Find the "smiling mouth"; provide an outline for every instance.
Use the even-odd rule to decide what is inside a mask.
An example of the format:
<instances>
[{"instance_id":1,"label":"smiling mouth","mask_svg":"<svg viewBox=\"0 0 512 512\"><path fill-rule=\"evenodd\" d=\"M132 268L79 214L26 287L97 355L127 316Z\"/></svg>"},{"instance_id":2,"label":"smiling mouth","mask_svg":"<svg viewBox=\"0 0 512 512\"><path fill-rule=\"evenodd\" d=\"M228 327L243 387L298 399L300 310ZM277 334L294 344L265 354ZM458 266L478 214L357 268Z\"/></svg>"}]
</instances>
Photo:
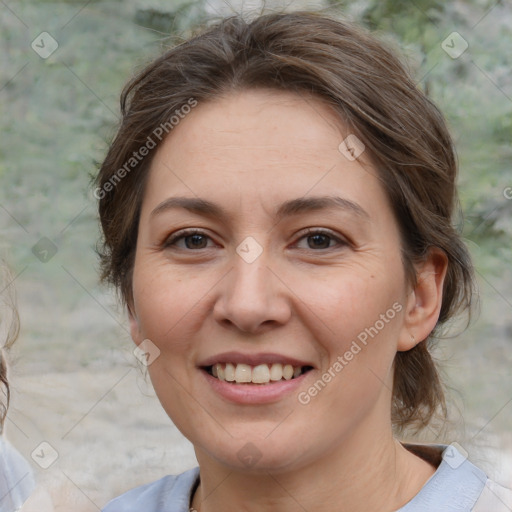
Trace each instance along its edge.
<instances>
[{"instance_id":1,"label":"smiling mouth","mask_svg":"<svg viewBox=\"0 0 512 512\"><path fill-rule=\"evenodd\" d=\"M313 369L313 366L293 366L290 364L282 364L278 363L268 364L261 364L253 366L247 364L223 363L217 363L213 365L204 367L203 368L206 372L213 377L219 380L235 384L269 384L285 380L291 380L296 378Z\"/></svg>"}]
</instances>

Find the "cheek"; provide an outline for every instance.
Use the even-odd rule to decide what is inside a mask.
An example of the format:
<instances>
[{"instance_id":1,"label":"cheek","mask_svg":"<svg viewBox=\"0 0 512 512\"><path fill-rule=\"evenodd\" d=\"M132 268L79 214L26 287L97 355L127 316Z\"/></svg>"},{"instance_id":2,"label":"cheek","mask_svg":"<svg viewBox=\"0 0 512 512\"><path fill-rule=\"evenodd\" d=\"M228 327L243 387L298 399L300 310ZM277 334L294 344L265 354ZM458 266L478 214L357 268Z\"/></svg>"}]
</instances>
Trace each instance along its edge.
<instances>
[{"instance_id":1,"label":"cheek","mask_svg":"<svg viewBox=\"0 0 512 512\"><path fill-rule=\"evenodd\" d=\"M317 292L307 306L318 315L311 315L309 328L321 345L324 353L322 369L319 379L324 382L302 390L312 401L316 401L316 407L319 415L326 414L332 418L336 418L336 425L346 427L362 418L380 398L391 393L392 383L392 371L398 337L403 321L403 310L402 299L397 289L387 286L375 279L368 281L347 278L339 287L332 286L322 294Z\"/></svg>"},{"instance_id":2,"label":"cheek","mask_svg":"<svg viewBox=\"0 0 512 512\"><path fill-rule=\"evenodd\" d=\"M202 299L209 288L203 280L189 275L185 277L160 264L152 264L147 261L134 269L133 287L134 291L134 300L141 337L151 340L159 348L160 354L147 368L154 389L165 411L177 427L183 432L188 432L192 429L193 419L197 417L197 400L191 399L195 394L191 384L191 379L195 371L194 360L195 354L194 335L204 319L197 312L203 305Z\"/></svg>"},{"instance_id":3,"label":"cheek","mask_svg":"<svg viewBox=\"0 0 512 512\"><path fill-rule=\"evenodd\" d=\"M321 345L323 351L321 380L328 381L325 394L319 401L336 416L346 414L347 410L358 410L362 414L391 386L393 361L395 357L398 337L403 321L403 297L400 292L401 283L399 279L392 280L383 278L384 274L368 274L358 277L352 272L337 281L330 281L329 285L324 287L304 287L303 297L307 297L307 306L303 311L309 311L309 328ZM305 389L306 394L316 394L316 389ZM388 273L395 276L400 274ZM321 383L318 388L323 389Z\"/></svg>"},{"instance_id":4,"label":"cheek","mask_svg":"<svg viewBox=\"0 0 512 512\"><path fill-rule=\"evenodd\" d=\"M321 285L308 281L296 287L297 294L303 301L309 310L310 328L322 331L331 340L329 344L343 349L348 341L356 339L360 333L364 333L376 324L379 331L391 331L396 332L399 327L401 315L397 315L399 309L403 309L403 297L400 286L400 280L396 279L394 283L370 273L359 275L349 270L340 273L336 279L330 279L328 283ZM390 271L389 275L397 275Z\"/></svg>"},{"instance_id":5,"label":"cheek","mask_svg":"<svg viewBox=\"0 0 512 512\"><path fill-rule=\"evenodd\" d=\"M193 329L194 324L200 323L201 317L197 313L207 299L207 293L212 286L206 278L188 274L185 276L180 274L179 270L167 268L163 265L154 265L147 263L135 268L134 275L134 301L141 334L159 344L160 350L185 348L187 341L187 332ZM161 343L165 340L165 344Z\"/></svg>"}]
</instances>

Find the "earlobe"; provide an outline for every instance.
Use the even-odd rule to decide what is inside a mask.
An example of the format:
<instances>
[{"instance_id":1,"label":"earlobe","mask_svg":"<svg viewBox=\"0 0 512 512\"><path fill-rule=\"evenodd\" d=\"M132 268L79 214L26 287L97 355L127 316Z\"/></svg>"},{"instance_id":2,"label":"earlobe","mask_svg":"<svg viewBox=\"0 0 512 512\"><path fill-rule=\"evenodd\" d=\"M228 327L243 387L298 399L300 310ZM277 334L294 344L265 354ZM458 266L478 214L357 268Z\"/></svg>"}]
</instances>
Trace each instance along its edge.
<instances>
[{"instance_id":1,"label":"earlobe","mask_svg":"<svg viewBox=\"0 0 512 512\"><path fill-rule=\"evenodd\" d=\"M141 343L142 339L139 323L137 318L133 310L133 306L128 306L127 310L131 337L135 344L138 345Z\"/></svg>"},{"instance_id":2,"label":"earlobe","mask_svg":"<svg viewBox=\"0 0 512 512\"><path fill-rule=\"evenodd\" d=\"M417 280L416 284L409 294L405 310L405 317L397 348L398 351L406 351L411 349L417 344L426 339L435 327L439 318L442 303L444 282L448 266L448 260L446 254L440 249L432 248L427 258L421 265L417 266Z\"/></svg>"}]
</instances>

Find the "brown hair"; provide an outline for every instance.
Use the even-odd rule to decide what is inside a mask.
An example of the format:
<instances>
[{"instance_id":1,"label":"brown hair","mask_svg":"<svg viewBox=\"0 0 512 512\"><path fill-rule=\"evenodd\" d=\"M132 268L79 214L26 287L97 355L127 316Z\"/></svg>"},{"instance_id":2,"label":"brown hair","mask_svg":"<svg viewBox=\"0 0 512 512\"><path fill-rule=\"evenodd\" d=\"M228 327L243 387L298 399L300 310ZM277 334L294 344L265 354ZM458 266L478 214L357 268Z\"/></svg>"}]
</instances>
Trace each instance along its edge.
<instances>
[{"instance_id":1,"label":"brown hair","mask_svg":"<svg viewBox=\"0 0 512 512\"><path fill-rule=\"evenodd\" d=\"M457 166L453 145L442 116L436 107L417 87L400 61L386 45L357 25L316 13L295 12L263 15L249 22L238 15L225 19L160 56L126 85L121 96L122 122L98 175L95 194L99 199L99 212L105 240L100 254L104 279L117 286L129 307L132 300L131 280L137 239L138 221L146 179L154 150L130 169L125 164L154 134L156 128L163 125L192 98L199 102L209 101L236 90L255 88L267 88L311 94L326 102L339 116L341 122L364 143L388 196L401 231L403 259L408 278L414 283L416 279L414 264L424 259L433 246L446 252L449 261L438 325L430 337L411 350L396 354L393 396L393 424L399 429L409 426L425 427L439 407L445 412L443 389L428 347L441 326L457 312L471 306L473 278L471 261L467 249L452 224L452 214L457 200L455 185Z\"/></svg>"},{"instance_id":2,"label":"brown hair","mask_svg":"<svg viewBox=\"0 0 512 512\"><path fill-rule=\"evenodd\" d=\"M0 388L5 397L3 401L0 400L0 432L2 432L10 398L10 391L7 372L7 363L5 353L12 345L18 337L19 329L19 320L14 289L12 284L13 278L6 265L0 262L0 282L2 298L1 311L2 315L0 319L1 328L0 363Z\"/></svg>"}]
</instances>

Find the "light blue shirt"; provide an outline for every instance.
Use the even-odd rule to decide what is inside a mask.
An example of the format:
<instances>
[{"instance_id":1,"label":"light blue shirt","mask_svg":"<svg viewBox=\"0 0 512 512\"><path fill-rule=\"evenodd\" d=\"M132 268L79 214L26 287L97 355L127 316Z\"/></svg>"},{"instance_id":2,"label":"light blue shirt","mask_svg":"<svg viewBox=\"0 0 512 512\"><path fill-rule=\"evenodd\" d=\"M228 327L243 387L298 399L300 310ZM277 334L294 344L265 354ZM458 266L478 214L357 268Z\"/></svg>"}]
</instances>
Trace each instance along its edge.
<instances>
[{"instance_id":1,"label":"light blue shirt","mask_svg":"<svg viewBox=\"0 0 512 512\"><path fill-rule=\"evenodd\" d=\"M28 498L35 488L35 482L32 470L27 461L0 435L0 512L13 512L18 511Z\"/></svg>"},{"instance_id":2,"label":"light blue shirt","mask_svg":"<svg viewBox=\"0 0 512 512\"><path fill-rule=\"evenodd\" d=\"M508 512L512 510L512 492L491 482L484 472L471 463L453 446L438 445L438 449L442 452L442 460L435 473L426 483L414 498L396 512ZM110 502L102 512L189 512L191 494L198 481L200 468L195 468L176 476L167 476L155 482L131 490Z\"/></svg>"}]
</instances>

